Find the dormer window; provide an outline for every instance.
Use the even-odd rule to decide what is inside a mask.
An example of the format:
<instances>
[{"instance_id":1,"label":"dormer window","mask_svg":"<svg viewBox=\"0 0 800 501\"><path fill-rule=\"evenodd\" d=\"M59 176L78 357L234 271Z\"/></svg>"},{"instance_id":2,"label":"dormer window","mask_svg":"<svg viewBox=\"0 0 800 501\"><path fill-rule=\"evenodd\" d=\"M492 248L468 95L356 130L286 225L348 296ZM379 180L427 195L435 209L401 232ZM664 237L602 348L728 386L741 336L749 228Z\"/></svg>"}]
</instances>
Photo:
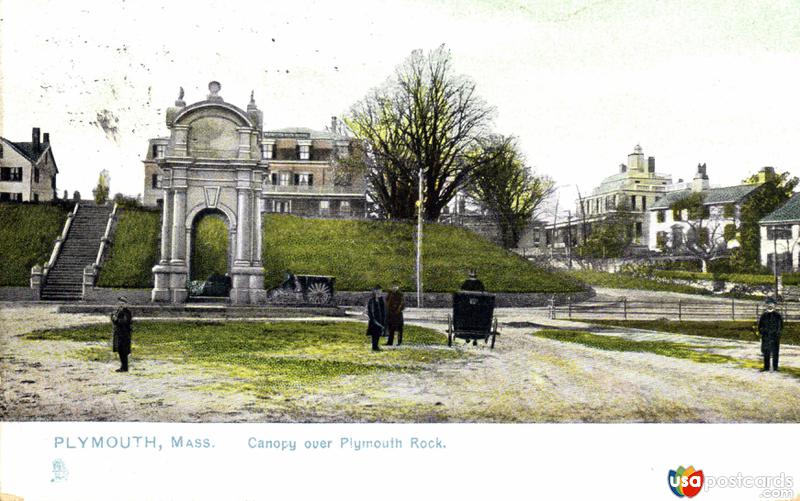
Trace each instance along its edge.
<instances>
[{"instance_id":1,"label":"dormer window","mask_svg":"<svg viewBox=\"0 0 800 501\"><path fill-rule=\"evenodd\" d=\"M298 158L300 160L310 160L311 140L298 140L297 144Z\"/></svg>"},{"instance_id":2,"label":"dormer window","mask_svg":"<svg viewBox=\"0 0 800 501\"><path fill-rule=\"evenodd\" d=\"M154 144L152 148L153 158L156 159L160 159L165 157L165 154L166 146L162 144Z\"/></svg>"},{"instance_id":3,"label":"dormer window","mask_svg":"<svg viewBox=\"0 0 800 501\"><path fill-rule=\"evenodd\" d=\"M265 160L269 160L274 158L274 142L266 142L261 144L261 158Z\"/></svg>"}]
</instances>

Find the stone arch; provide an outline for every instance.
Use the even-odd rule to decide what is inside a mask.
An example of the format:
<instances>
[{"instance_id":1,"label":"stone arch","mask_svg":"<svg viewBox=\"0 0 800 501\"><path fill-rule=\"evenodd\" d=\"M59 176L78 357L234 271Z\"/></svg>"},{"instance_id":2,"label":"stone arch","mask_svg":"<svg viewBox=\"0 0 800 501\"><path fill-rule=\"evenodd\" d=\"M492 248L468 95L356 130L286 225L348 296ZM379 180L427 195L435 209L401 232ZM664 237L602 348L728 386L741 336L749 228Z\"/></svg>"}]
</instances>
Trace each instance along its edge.
<instances>
[{"instance_id":1,"label":"stone arch","mask_svg":"<svg viewBox=\"0 0 800 501\"><path fill-rule=\"evenodd\" d=\"M188 297L187 282L190 276L193 230L197 218L208 211L221 214L227 222L229 236L227 256L232 285L230 296L231 302L237 304L258 303L266 300L263 281L263 266L261 260L260 194L268 163L260 155L261 115L252 97L246 112L223 101L218 94L220 86L216 81L208 85L211 92L207 100L186 107L180 95L175 107L166 110L170 134L165 157L158 162L164 173L162 185L164 190L162 224L161 259L153 269L155 283L152 294L153 301L184 302Z\"/></svg>"}]
</instances>

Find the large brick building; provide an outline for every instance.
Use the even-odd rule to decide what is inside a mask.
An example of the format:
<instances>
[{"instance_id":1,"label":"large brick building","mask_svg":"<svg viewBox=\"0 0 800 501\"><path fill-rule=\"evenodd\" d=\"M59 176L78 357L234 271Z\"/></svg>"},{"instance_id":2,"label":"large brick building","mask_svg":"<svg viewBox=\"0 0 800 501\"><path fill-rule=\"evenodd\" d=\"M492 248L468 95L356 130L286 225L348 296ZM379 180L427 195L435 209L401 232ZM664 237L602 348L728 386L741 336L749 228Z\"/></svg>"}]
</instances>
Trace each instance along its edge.
<instances>
[{"instance_id":1,"label":"large brick building","mask_svg":"<svg viewBox=\"0 0 800 501\"><path fill-rule=\"evenodd\" d=\"M51 147L48 132L42 135L39 128L33 128L31 142L16 142L0 137L0 201L17 201L21 202L34 201L49 201L57 198L56 191L56 179L58 171Z\"/></svg>"}]
</instances>

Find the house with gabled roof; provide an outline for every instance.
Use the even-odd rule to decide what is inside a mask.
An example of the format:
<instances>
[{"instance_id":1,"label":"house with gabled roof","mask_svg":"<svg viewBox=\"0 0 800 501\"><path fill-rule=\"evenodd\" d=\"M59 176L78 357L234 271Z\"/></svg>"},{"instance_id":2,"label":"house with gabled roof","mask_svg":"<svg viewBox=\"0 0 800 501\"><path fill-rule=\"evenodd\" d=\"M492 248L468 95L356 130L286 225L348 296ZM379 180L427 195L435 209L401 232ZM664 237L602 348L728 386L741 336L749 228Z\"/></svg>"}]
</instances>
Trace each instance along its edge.
<instances>
[{"instance_id":1,"label":"house with gabled roof","mask_svg":"<svg viewBox=\"0 0 800 501\"><path fill-rule=\"evenodd\" d=\"M41 135L39 128L33 128L31 142L15 142L0 136L0 201L13 201L17 202L38 201L49 201L57 198L56 191L56 179L58 170L52 150L48 133Z\"/></svg>"},{"instance_id":2,"label":"house with gabled roof","mask_svg":"<svg viewBox=\"0 0 800 501\"><path fill-rule=\"evenodd\" d=\"M779 272L789 272L798 271L800 259L800 217L800 193L793 195L787 202L759 221L760 227L760 256L761 264L772 269L776 263ZM777 255L777 263L774 262Z\"/></svg>"},{"instance_id":3,"label":"house with gabled roof","mask_svg":"<svg viewBox=\"0 0 800 501\"><path fill-rule=\"evenodd\" d=\"M650 207L650 220L649 249L655 251L663 251L669 248L678 249L685 243L687 238L694 238L690 234L693 226L699 226L705 229L709 239L714 239L723 247L730 249L739 245L736 239L736 232L740 222L742 204L762 186L764 182L721 187L710 187L706 164L700 164L694 178L690 183L679 183L673 186ZM703 214L690 214L688 209L681 207L679 203L694 194L702 195ZM764 180L774 175L774 168L765 166L760 179Z\"/></svg>"}]
</instances>

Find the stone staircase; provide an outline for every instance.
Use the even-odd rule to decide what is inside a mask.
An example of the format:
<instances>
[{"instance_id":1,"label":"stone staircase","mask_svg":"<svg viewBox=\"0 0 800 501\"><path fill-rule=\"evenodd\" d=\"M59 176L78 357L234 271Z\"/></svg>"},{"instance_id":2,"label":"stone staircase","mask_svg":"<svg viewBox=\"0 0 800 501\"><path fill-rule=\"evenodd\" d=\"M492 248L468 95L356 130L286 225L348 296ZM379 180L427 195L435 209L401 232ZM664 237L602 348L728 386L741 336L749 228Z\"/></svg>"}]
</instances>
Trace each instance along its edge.
<instances>
[{"instance_id":1,"label":"stone staircase","mask_svg":"<svg viewBox=\"0 0 800 501\"><path fill-rule=\"evenodd\" d=\"M95 262L101 241L113 206L99 206L89 203L81 202L55 263L48 273L41 292L41 300L82 300L82 289L83 271L85 267L91 265Z\"/></svg>"}]
</instances>

